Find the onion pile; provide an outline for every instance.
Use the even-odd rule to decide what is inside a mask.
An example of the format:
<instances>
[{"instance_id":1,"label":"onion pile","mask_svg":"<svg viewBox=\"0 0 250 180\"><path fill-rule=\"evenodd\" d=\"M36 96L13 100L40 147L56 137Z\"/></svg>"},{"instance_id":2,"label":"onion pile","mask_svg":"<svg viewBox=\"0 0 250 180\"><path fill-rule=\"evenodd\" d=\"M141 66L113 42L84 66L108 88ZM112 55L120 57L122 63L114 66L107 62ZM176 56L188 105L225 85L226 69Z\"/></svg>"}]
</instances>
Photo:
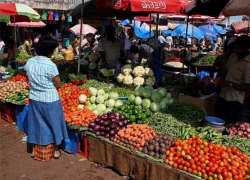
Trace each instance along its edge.
<instances>
[{"instance_id":1,"label":"onion pile","mask_svg":"<svg viewBox=\"0 0 250 180\"><path fill-rule=\"evenodd\" d=\"M248 137L246 138L250 139L250 124L245 122L243 123L237 123L239 122L236 123L232 125L228 128L230 135L233 136L237 135L241 137Z\"/></svg>"},{"instance_id":2,"label":"onion pile","mask_svg":"<svg viewBox=\"0 0 250 180\"><path fill-rule=\"evenodd\" d=\"M159 158L165 160L166 158L166 150L168 150L170 149L172 144L175 140L172 136L165 134L160 134L162 135L158 135L153 139L149 140L145 145L142 152L156 158Z\"/></svg>"},{"instance_id":3,"label":"onion pile","mask_svg":"<svg viewBox=\"0 0 250 180\"><path fill-rule=\"evenodd\" d=\"M106 113L97 117L93 122L89 124L89 128L90 132L94 133L99 136L104 136L112 141L113 141L115 136L119 130L126 128L127 125L131 123L132 122L128 119L125 119L125 117L117 113L113 113L109 112L107 113Z\"/></svg>"}]
</instances>

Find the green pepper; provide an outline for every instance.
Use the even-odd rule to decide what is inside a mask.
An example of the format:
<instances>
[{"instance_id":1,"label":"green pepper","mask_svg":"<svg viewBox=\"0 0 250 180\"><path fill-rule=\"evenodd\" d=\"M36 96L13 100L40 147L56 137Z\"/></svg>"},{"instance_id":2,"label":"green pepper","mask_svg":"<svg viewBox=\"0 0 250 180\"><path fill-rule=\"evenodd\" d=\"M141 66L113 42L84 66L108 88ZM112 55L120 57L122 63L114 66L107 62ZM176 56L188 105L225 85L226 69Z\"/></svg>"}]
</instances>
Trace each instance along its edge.
<instances>
[{"instance_id":1,"label":"green pepper","mask_svg":"<svg viewBox=\"0 0 250 180\"><path fill-rule=\"evenodd\" d=\"M130 118L130 119L132 122L136 122L136 116L135 115L131 115Z\"/></svg>"}]
</instances>

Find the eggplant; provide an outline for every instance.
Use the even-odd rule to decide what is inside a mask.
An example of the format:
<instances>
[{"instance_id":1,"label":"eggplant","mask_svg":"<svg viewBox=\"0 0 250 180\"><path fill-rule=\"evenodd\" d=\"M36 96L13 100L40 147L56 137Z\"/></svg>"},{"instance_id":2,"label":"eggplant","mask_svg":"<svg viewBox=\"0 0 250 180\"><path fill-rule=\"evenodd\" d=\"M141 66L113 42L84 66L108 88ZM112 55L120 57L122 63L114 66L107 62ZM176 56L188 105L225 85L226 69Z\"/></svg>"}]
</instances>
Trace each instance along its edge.
<instances>
[{"instance_id":1,"label":"eggplant","mask_svg":"<svg viewBox=\"0 0 250 180\"><path fill-rule=\"evenodd\" d=\"M121 121L119 121L119 126L122 127L124 126L124 123Z\"/></svg>"},{"instance_id":2,"label":"eggplant","mask_svg":"<svg viewBox=\"0 0 250 180\"><path fill-rule=\"evenodd\" d=\"M111 130L110 133L111 136L115 136L116 132L115 130Z\"/></svg>"},{"instance_id":3,"label":"eggplant","mask_svg":"<svg viewBox=\"0 0 250 180\"><path fill-rule=\"evenodd\" d=\"M93 128L97 125L93 122L91 122L89 125L90 128Z\"/></svg>"},{"instance_id":4,"label":"eggplant","mask_svg":"<svg viewBox=\"0 0 250 180\"><path fill-rule=\"evenodd\" d=\"M123 120L126 118L122 115L120 115L120 119Z\"/></svg>"},{"instance_id":5,"label":"eggplant","mask_svg":"<svg viewBox=\"0 0 250 180\"><path fill-rule=\"evenodd\" d=\"M97 136L100 136L101 134L100 130L99 132L98 130L96 133Z\"/></svg>"},{"instance_id":6,"label":"eggplant","mask_svg":"<svg viewBox=\"0 0 250 180\"><path fill-rule=\"evenodd\" d=\"M104 122L105 121L101 119L99 123L99 125L103 125Z\"/></svg>"},{"instance_id":7,"label":"eggplant","mask_svg":"<svg viewBox=\"0 0 250 180\"><path fill-rule=\"evenodd\" d=\"M99 131L100 129L100 125L96 125L94 128L95 131Z\"/></svg>"},{"instance_id":8,"label":"eggplant","mask_svg":"<svg viewBox=\"0 0 250 180\"><path fill-rule=\"evenodd\" d=\"M110 128L108 127L106 127L105 130L106 132L110 132Z\"/></svg>"},{"instance_id":9,"label":"eggplant","mask_svg":"<svg viewBox=\"0 0 250 180\"><path fill-rule=\"evenodd\" d=\"M117 132L121 129L118 125L115 129Z\"/></svg>"},{"instance_id":10,"label":"eggplant","mask_svg":"<svg viewBox=\"0 0 250 180\"><path fill-rule=\"evenodd\" d=\"M105 134L104 130L103 132L102 130L100 133L101 136L104 136Z\"/></svg>"},{"instance_id":11,"label":"eggplant","mask_svg":"<svg viewBox=\"0 0 250 180\"><path fill-rule=\"evenodd\" d=\"M93 121L97 124L99 124L101 120L100 118L97 118Z\"/></svg>"},{"instance_id":12,"label":"eggplant","mask_svg":"<svg viewBox=\"0 0 250 180\"><path fill-rule=\"evenodd\" d=\"M111 123L110 127L111 129L115 129L117 127L116 123Z\"/></svg>"},{"instance_id":13,"label":"eggplant","mask_svg":"<svg viewBox=\"0 0 250 180\"><path fill-rule=\"evenodd\" d=\"M100 129L101 131L105 131L106 128L103 126L101 126Z\"/></svg>"},{"instance_id":14,"label":"eggplant","mask_svg":"<svg viewBox=\"0 0 250 180\"><path fill-rule=\"evenodd\" d=\"M110 136L110 134L106 133L105 136L107 138L111 137Z\"/></svg>"},{"instance_id":15,"label":"eggplant","mask_svg":"<svg viewBox=\"0 0 250 180\"><path fill-rule=\"evenodd\" d=\"M109 120L105 120L103 124L105 126L109 126L110 124Z\"/></svg>"},{"instance_id":16,"label":"eggplant","mask_svg":"<svg viewBox=\"0 0 250 180\"><path fill-rule=\"evenodd\" d=\"M113 114L108 117L111 119L115 119L115 116Z\"/></svg>"}]
</instances>

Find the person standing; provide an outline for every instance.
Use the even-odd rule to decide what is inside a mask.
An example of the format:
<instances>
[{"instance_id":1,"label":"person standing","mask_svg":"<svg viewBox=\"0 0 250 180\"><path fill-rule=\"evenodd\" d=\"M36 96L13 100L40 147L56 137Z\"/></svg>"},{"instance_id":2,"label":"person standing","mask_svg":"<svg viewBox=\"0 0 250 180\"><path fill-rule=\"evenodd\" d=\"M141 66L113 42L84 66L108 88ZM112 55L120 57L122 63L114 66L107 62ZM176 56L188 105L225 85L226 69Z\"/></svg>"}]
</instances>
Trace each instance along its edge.
<instances>
[{"instance_id":1,"label":"person standing","mask_svg":"<svg viewBox=\"0 0 250 180\"><path fill-rule=\"evenodd\" d=\"M127 60L133 60L133 56L134 58L133 54L130 53L130 49L132 45L136 45L136 39L134 37L133 33L131 29L130 28L127 32L128 34L125 40L125 48L124 46L125 51L125 55Z\"/></svg>"},{"instance_id":2,"label":"person standing","mask_svg":"<svg viewBox=\"0 0 250 180\"><path fill-rule=\"evenodd\" d=\"M168 51L171 51L171 48L173 44L173 40L171 36L171 34L167 34L169 35L166 37L167 44L166 42Z\"/></svg>"},{"instance_id":3,"label":"person standing","mask_svg":"<svg viewBox=\"0 0 250 180\"><path fill-rule=\"evenodd\" d=\"M242 108L243 103L245 96L245 92L250 92L250 51L249 53L250 45L250 38L246 35L242 35L235 40L235 51L236 53L232 55L226 65L228 71L226 75L224 80L220 80L217 85L221 90L217 105L217 116L225 120L227 124L238 122L241 120Z\"/></svg>"},{"instance_id":4,"label":"person standing","mask_svg":"<svg viewBox=\"0 0 250 180\"><path fill-rule=\"evenodd\" d=\"M218 37L217 43L218 47L222 46L223 42L222 44L222 39L218 34L217 38Z\"/></svg>"},{"instance_id":5,"label":"person standing","mask_svg":"<svg viewBox=\"0 0 250 180\"><path fill-rule=\"evenodd\" d=\"M39 41L36 47L36 51L38 55L30 59L25 66L28 78L31 85L31 88L29 96L30 100L29 102L28 119L28 133L27 142L28 142L34 145L45 146L53 143L54 149L54 153L53 157L57 159L61 156L61 152L58 148L62 141L63 140L68 139L68 136L65 122L63 109L61 101L59 95L57 91L61 86L61 82L58 70L55 64L50 59L54 52L54 51L58 46L58 41L49 36L43 36ZM37 152L35 152L35 148L33 148L32 157L34 157Z\"/></svg>"},{"instance_id":6,"label":"person standing","mask_svg":"<svg viewBox=\"0 0 250 180\"><path fill-rule=\"evenodd\" d=\"M164 47L167 43L166 39L165 38L161 32L160 36L158 36L158 45L162 47L163 49Z\"/></svg>"},{"instance_id":7,"label":"person standing","mask_svg":"<svg viewBox=\"0 0 250 180\"><path fill-rule=\"evenodd\" d=\"M121 41L116 38L115 35L115 27L112 25L107 25L105 28L105 37L99 41L98 48L101 58L102 66L107 69L116 69L116 71L114 79L116 79L117 75L119 74L121 70L121 66L122 60L124 56L124 50Z\"/></svg>"},{"instance_id":8,"label":"person standing","mask_svg":"<svg viewBox=\"0 0 250 180\"><path fill-rule=\"evenodd\" d=\"M29 37L25 40L23 45L22 46L22 52L24 53L28 53L26 54L32 55L31 49L32 45L32 41L31 36L27 36Z\"/></svg>"},{"instance_id":9,"label":"person standing","mask_svg":"<svg viewBox=\"0 0 250 180\"><path fill-rule=\"evenodd\" d=\"M126 35L122 30L119 37L119 38L122 44L124 45L126 37Z\"/></svg>"},{"instance_id":10,"label":"person standing","mask_svg":"<svg viewBox=\"0 0 250 180\"><path fill-rule=\"evenodd\" d=\"M4 58L4 49L5 45L4 41L0 38L0 59Z\"/></svg>"},{"instance_id":11,"label":"person standing","mask_svg":"<svg viewBox=\"0 0 250 180\"><path fill-rule=\"evenodd\" d=\"M214 52L216 52L218 47L217 41L215 40L213 40L213 42L212 47Z\"/></svg>"}]
</instances>

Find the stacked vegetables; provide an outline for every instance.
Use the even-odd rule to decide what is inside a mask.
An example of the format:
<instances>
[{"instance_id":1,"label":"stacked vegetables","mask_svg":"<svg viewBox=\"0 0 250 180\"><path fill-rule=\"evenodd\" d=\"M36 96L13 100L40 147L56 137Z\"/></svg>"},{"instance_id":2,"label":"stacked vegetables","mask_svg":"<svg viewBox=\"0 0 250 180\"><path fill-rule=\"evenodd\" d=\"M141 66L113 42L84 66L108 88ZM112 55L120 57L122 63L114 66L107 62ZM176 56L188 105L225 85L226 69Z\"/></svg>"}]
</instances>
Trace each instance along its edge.
<instances>
[{"instance_id":1,"label":"stacked vegetables","mask_svg":"<svg viewBox=\"0 0 250 180\"><path fill-rule=\"evenodd\" d=\"M131 120L133 124L145 124L147 121L147 117L148 119L151 115L151 112L147 109L143 108L145 109L140 108L138 105L136 105L135 101L129 100L122 105L118 107L113 109L112 112L114 113L118 113L125 116L127 118Z\"/></svg>"},{"instance_id":2,"label":"stacked vegetables","mask_svg":"<svg viewBox=\"0 0 250 180\"><path fill-rule=\"evenodd\" d=\"M7 96L9 96L15 93L26 89L30 87L30 85L26 82L19 82L21 81L16 82L10 81L6 81L8 82L0 83L0 101L5 101Z\"/></svg>"},{"instance_id":3,"label":"stacked vegetables","mask_svg":"<svg viewBox=\"0 0 250 180\"><path fill-rule=\"evenodd\" d=\"M142 152L151 156L165 160L166 158L166 150L169 150L171 146L174 141L174 138L166 134L160 134L162 135L158 135L153 139L152 139L145 143L145 145Z\"/></svg>"},{"instance_id":4,"label":"stacked vegetables","mask_svg":"<svg viewBox=\"0 0 250 180\"><path fill-rule=\"evenodd\" d=\"M201 140L200 136L193 136L187 140L183 140L179 139L173 143L173 147L166 151L167 158L164 162L178 169L191 173L200 177L203 179L233 179L237 180L250 179L249 173L250 163L250 158L241 152L235 147L224 146Z\"/></svg>"},{"instance_id":5,"label":"stacked vegetables","mask_svg":"<svg viewBox=\"0 0 250 180\"><path fill-rule=\"evenodd\" d=\"M132 65L124 65L121 70L123 72L118 75L117 80L119 83L127 85L142 86L144 85L153 86L155 82L155 78L152 69L148 68L149 67L144 68L143 66L137 66L134 68L133 69Z\"/></svg>"},{"instance_id":6,"label":"stacked vegetables","mask_svg":"<svg viewBox=\"0 0 250 180\"><path fill-rule=\"evenodd\" d=\"M98 89L96 90L103 89L106 93L109 92L110 88L108 84L104 82L100 82L96 80L88 80L83 86L83 87L88 89L93 88Z\"/></svg>"},{"instance_id":7,"label":"stacked vegetables","mask_svg":"<svg viewBox=\"0 0 250 180\"><path fill-rule=\"evenodd\" d=\"M18 82L16 81L27 82L28 80L28 76L27 78L26 72L22 72L18 73L15 77L14 75L10 80L11 81Z\"/></svg>"},{"instance_id":8,"label":"stacked vegetables","mask_svg":"<svg viewBox=\"0 0 250 180\"><path fill-rule=\"evenodd\" d=\"M155 90L153 90L153 88L149 86L145 86L147 87L139 87L135 89L135 95L132 94L129 98L130 100L134 100L137 105L141 105L142 107L148 109L149 107L151 111L155 113L156 112L162 111L166 111L166 109L167 105L171 104L174 102L172 98L171 99L171 94L167 92L165 88L159 88Z\"/></svg>"},{"instance_id":9,"label":"stacked vegetables","mask_svg":"<svg viewBox=\"0 0 250 180\"><path fill-rule=\"evenodd\" d=\"M97 90L96 88L92 88L92 86L89 90L89 92L91 96L89 99L89 104L87 107L95 113L99 115L100 115L112 110L112 108L121 106L123 104L121 100L117 99L119 98L119 94L117 92L105 93L106 92L102 89Z\"/></svg>"},{"instance_id":10,"label":"stacked vegetables","mask_svg":"<svg viewBox=\"0 0 250 180\"><path fill-rule=\"evenodd\" d=\"M99 53L95 52L88 52L84 57L84 59L85 63L89 65L90 66L88 66L90 70L94 70L97 69L99 60L100 60L99 55Z\"/></svg>"},{"instance_id":11,"label":"stacked vegetables","mask_svg":"<svg viewBox=\"0 0 250 180\"><path fill-rule=\"evenodd\" d=\"M16 104L25 104L25 102L29 97L29 90L23 90L18 92L17 92L11 95L6 98L6 101L9 102Z\"/></svg>"},{"instance_id":12,"label":"stacked vegetables","mask_svg":"<svg viewBox=\"0 0 250 180\"><path fill-rule=\"evenodd\" d=\"M21 52L21 53L16 54L15 59L17 62L26 63L29 59L33 57L34 56L27 54L29 53L25 53Z\"/></svg>"},{"instance_id":13,"label":"stacked vegetables","mask_svg":"<svg viewBox=\"0 0 250 180\"><path fill-rule=\"evenodd\" d=\"M181 137L182 133L182 127L186 127L187 125L184 123L180 121L179 121L175 118L168 114L159 113L155 113L152 117L148 119L148 123L147 124L154 129L155 132L160 133L165 133L174 137L177 137L175 138Z\"/></svg>"},{"instance_id":14,"label":"stacked vegetables","mask_svg":"<svg viewBox=\"0 0 250 180\"><path fill-rule=\"evenodd\" d=\"M192 64L197 65L212 65L217 57L218 56L212 55L200 55L198 56L192 60Z\"/></svg>"},{"instance_id":15,"label":"stacked vegetables","mask_svg":"<svg viewBox=\"0 0 250 180\"><path fill-rule=\"evenodd\" d=\"M205 116L205 111L203 109L191 104L188 104L180 102L175 102L177 103L171 104L168 108L167 113L171 115L179 120L198 121L204 118Z\"/></svg>"},{"instance_id":16,"label":"stacked vegetables","mask_svg":"<svg viewBox=\"0 0 250 180\"><path fill-rule=\"evenodd\" d=\"M142 151L143 148L146 142L154 138L156 135L152 128L144 124L140 125L136 124L132 125L128 125L126 129L123 129L119 131L115 137L114 141L117 143L129 148L137 150Z\"/></svg>"},{"instance_id":17,"label":"stacked vegetables","mask_svg":"<svg viewBox=\"0 0 250 180\"><path fill-rule=\"evenodd\" d=\"M61 99L65 115L66 114L70 114L71 112L75 112L77 110L79 103L79 96L82 94L86 95L88 97L90 96L88 92L88 89L86 89L82 87L76 87L78 86L71 84L73 83L68 83L70 84L66 84L58 90L58 92L61 97ZM84 103L87 104L87 103L88 102Z\"/></svg>"},{"instance_id":18,"label":"stacked vegetables","mask_svg":"<svg viewBox=\"0 0 250 180\"><path fill-rule=\"evenodd\" d=\"M241 137L248 137L246 138L250 139L250 124L246 122L244 123L237 123L239 122L236 123L229 126L228 130L231 136L233 136L237 135Z\"/></svg>"},{"instance_id":19,"label":"stacked vegetables","mask_svg":"<svg viewBox=\"0 0 250 180\"><path fill-rule=\"evenodd\" d=\"M72 125L76 125L84 127L88 127L89 123L94 122L94 120L97 116L96 114L92 112L87 108L82 108L84 109L79 109L76 111L69 114L65 114L65 120L66 122L71 124Z\"/></svg>"},{"instance_id":20,"label":"stacked vegetables","mask_svg":"<svg viewBox=\"0 0 250 180\"><path fill-rule=\"evenodd\" d=\"M127 125L131 123L132 122L128 119L125 119L125 117L117 113L114 114L110 112L107 113L97 117L94 121L94 122L89 124L89 130L99 136L104 136L112 141L113 141L115 136L119 130L126 128Z\"/></svg>"},{"instance_id":21,"label":"stacked vegetables","mask_svg":"<svg viewBox=\"0 0 250 180\"><path fill-rule=\"evenodd\" d=\"M56 61L60 60L64 60L66 58L61 54L55 54L57 55L53 55L51 58L51 59Z\"/></svg>"},{"instance_id":22,"label":"stacked vegetables","mask_svg":"<svg viewBox=\"0 0 250 180\"><path fill-rule=\"evenodd\" d=\"M117 92L119 95L119 97L127 97L131 95L132 94L134 94L134 91L131 91L130 89L123 87L118 87L110 89L110 92Z\"/></svg>"}]
</instances>

